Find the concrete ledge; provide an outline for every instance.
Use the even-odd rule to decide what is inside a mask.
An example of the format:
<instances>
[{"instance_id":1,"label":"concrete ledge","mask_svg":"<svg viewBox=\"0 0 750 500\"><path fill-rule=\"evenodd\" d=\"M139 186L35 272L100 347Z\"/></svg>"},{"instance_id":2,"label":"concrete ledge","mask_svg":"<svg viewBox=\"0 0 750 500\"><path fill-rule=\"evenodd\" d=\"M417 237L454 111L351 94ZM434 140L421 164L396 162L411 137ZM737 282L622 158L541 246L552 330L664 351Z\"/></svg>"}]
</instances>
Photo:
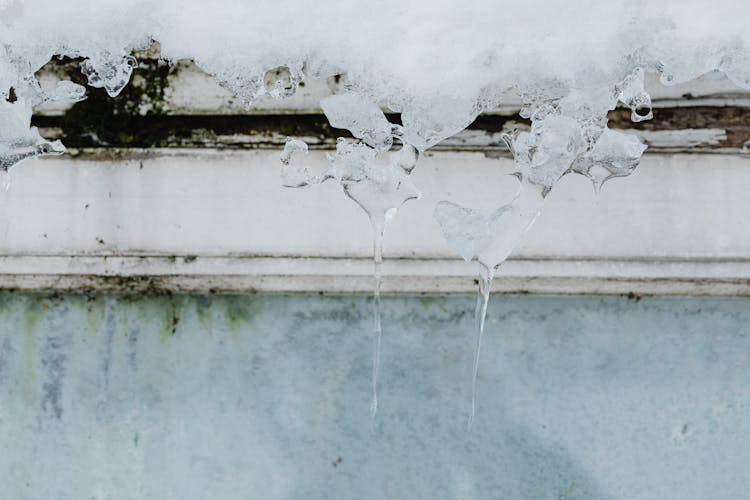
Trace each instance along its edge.
<instances>
[{"instance_id":1,"label":"concrete ledge","mask_svg":"<svg viewBox=\"0 0 750 500\"><path fill-rule=\"evenodd\" d=\"M169 256L5 256L0 258L0 289L42 289L71 291L208 292L369 292L372 288L372 263L369 259L333 258L279 258L240 256L222 257ZM711 295L750 295L750 260L727 261L695 260L660 260L511 259L500 269L493 290L500 293ZM392 259L385 262L383 291L393 293L470 293L476 290L476 264L444 259Z\"/></svg>"},{"instance_id":2,"label":"concrete ledge","mask_svg":"<svg viewBox=\"0 0 750 500\"><path fill-rule=\"evenodd\" d=\"M119 158L98 154L84 159L68 157L30 161L13 170L11 189L0 200L0 287L25 289L199 291L369 291L371 287L371 233L366 215L333 182L299 191L280 186L278 151L157 150L137 152ZM584 177L568 175L553 191L541 216L500 274L494 289L499 292L747 295L750 280L749 155L647 155L631 178L612 180L597 197ZM423 197L404 206L385 234L385 292L472 292L476 267L462 262L446 244L432 213L437 201L445 199L475 207L494 207L514 193L514 178L503 174L513 170L512 160L476 153L443 151L426 154L413 174ZM322 150L308 155L313 164L326 161Z\"/></svg>"}]
</instances>

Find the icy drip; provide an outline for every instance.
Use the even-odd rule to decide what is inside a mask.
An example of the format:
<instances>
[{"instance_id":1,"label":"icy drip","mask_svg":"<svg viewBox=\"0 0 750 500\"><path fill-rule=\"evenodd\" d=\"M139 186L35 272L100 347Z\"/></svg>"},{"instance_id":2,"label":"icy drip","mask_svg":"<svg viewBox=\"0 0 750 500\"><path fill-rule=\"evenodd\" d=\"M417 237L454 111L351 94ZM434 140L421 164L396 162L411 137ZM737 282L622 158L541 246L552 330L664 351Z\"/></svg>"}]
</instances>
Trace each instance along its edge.
<instances>
[{"instance_id":1,"label":"icy drip","mask_svg":"<svg viewBox=\"0 0 750 500\"><path fill-rule=\"evenodd\" d=\"M373 246L374 278L373 301L373 352L372 375L372 393L370 411L371 419L374 419L378 408L378 387L380 364L380 358L382 334L380 294L382 281L382 255L385 226L384 222L375 221L371 220L373 228Z\"/></svg>"},{"instance_id":2,"label":"icy drip","mask_svg":"<svg viewBox=\"0 0 750 500\"><path fill-rule=\"evenodd\" d=\"M472 428L476 412L477 384L480 354L483 337L489 299L494 272L494 270L480 263L479 278L479 287L475 312L475 318L476 336L472 374L471 391L471 402L470 413L467 426L469 430Z\"/></svg>"},{"instance_id":3,"label":"icy drip","mask_svg":"<svg viewBox=\"0 0 750 500\"><path fill-rule=\"evenodd\" d=\"M636 137L606 129L606 109L615 105L618 100L624 102L633 109L633 120L638 121L650 115L650 98L642 91L643 71L636 71L615 88L606 106L597 117L582 97L583 93L572 92L555 104L548 102L538 103L524 111L533 122L530 131L506 136L505 140L513 154L516 169L513 174L519 181L517 192L510 201L491 211L467 208L445 201L438 203L435 210L435 216L449 245L468 261L476 258L480 264L479 289L475 313L476 339L471 386L471 404L468 428L472 426L476 411L477 377L488 304L494 274L519 243L541 213L546 198L560 178L567 173L574 172L587 176L597 190L610 178L629 175L637 165L645 147ZM636 113L642 106L649 106L646 115Z\"/></svg>"},{"instance_id":4,"label":"icy drip","mask_svg":"<svg viewBox=\"0 0 750 500\"><path fill-rule=\"evenodd\" d=\"M390 164L377 167L377 163L367 165L374 168L358 181L347 180L342 182L344 192L368 214L373 233L374 288L373 299L373 349L371 419L376 416L378 405L378 389L380 358L380 350L382 335L380 292L382 280L382 259L384 235L388 224L396 214L399 207L408 200L417 198L421 195L412 184L409 175L416 162L417 155L410 145L404 145L400 151L392 156ZM348 152L344 152L346 162L352 161ZM344 168L348 168L353 164L347 163Z\"/></svg>"},{"instance_id":5,"label":"icy drip","mask_svg":"<svg viewBox=\"0 0 750 500\"><path fill-rule=\"evenodd\" d=\"M378 106L364 96L350 93L330 97L323 100L321 105L332 126L349 129L358 142L339 137L335 153L328 155L329 165L322 171L315 171L299 157L308 153L307 145L302 141L289 139L281 156L282 168L282 182L289 187L304 187L335 179L342 186L344 193L363 209L368 216L373 232L374 283L373 288L373 344L371 418L376 415L378 407L378 387L382 333L380 292L382 280L382 260L384 235L388 224L405 202L420 196L410 177L419 157L419 151L405 139L403 128L390 123ZM391 151L395 139L403 144L398 151Z\"/></svg>"},{"instance_id":6,"label":"icy drip","mask_svg":"<svg viewBox=\"0 0 750 500\"><path fill-rule=\"evenodd\" d=\"M435 215L450 246L455 249L468 261L476 257L479 263L478 292L475 313L475 344L471 385L471 401L468 428L472 427L476 411L478 369L490 294L494 275L499 267L534 223L541 211L546 195L549 191L546 186L535 185L518 173L519 189L510 202L489 213L480 210L464 208L449 202L440 202L436 208Z\"/></svg>"}]
</instances>

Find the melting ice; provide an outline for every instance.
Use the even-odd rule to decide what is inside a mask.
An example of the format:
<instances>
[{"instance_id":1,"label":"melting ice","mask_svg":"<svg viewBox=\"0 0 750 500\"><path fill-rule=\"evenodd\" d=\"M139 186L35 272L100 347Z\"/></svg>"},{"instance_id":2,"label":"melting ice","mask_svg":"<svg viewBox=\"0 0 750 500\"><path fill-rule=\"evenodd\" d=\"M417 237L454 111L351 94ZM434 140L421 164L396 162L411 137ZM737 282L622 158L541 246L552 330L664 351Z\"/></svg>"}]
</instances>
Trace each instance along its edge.
<instances>
[{"instance_id":1,"label":"melting ice","mask_svg":"<svg viewBox=\"0 0 750 500\"><path fill-rule=\"evenodd\" d=\"M606 128L606 112L620 101L632 108L632 121L639 121L651 116L650 98L643 90L643 71L638 68L621 83L615 86L607 106L599 109L592 109L586 93L572 91L562 99L530 105L526 108L532 123L530 131L506 136L506 141L513 155L516 169L513 175L518 179L518 190L512 198L490 212L465 207L446 201L440 202L435 209L435 216L449 245L467 261L477 258L479 265L479 294L475 313L476 339L471 388L471 405L468 423L471 428L475 415L479 359L490 292L495 273L516 247L541 213L545 199L560 178L567 173L579 173L589 178L597 192L608 179L629 175L636 167L646 147L634 136ZM637 109L648 108L647 115L638 114Z\"/></svg>"},{"instance_id":2,"label":"melting ice","mask_svg":"<svg viewBox=\"0 0 750 500\"><path fill-rule=\"evenodd\" d=\"M371 101L358 94L343 94L326 98L320 103L332 126L349 130L360 142L339 138L335 153L328 156L330 166L328 170L316 174L304 163L304 159L296 159L295 155L307 153L307 145L302 141L289 139L281 155L283 183L289 187L305 187L333 179L339 182L345 194L364 210L369 218L373 233L374 282L373 299L373 363L371 415L375 415L378 406L377 389L382 332L380 306L381 273L384 234L387 226L404 203L421 196L410 177L419 157L417 149L405 140L402 127L391 124L380 109ZM403 144L397 151L390 151L396 138Z\"/></svg>"}]
</instances>

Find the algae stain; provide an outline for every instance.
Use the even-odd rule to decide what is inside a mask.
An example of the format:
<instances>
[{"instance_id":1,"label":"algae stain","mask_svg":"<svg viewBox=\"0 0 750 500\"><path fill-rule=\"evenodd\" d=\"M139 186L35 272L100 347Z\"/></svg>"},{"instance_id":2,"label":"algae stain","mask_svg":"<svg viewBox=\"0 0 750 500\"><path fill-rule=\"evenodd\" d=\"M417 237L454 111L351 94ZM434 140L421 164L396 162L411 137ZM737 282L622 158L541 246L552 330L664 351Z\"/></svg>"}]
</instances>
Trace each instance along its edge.
<instances>
[{"instance_id":1,"label":"algae stain","mask_svg":"<svg viewBox=\"0 0 750 500\"><path fill-rule=\"evenodd\" d=\"M211 297L202 295L194 298L196 316L202 330L206 332L211 336L213 335L213 322L214 320L212 310L213 301L212 301Z\"/></svg>"},{"instance_id":2,"label":"algae stain","mask_svg":"<svg viewBox=\"0 0 750 500\"><path fill-rule=\"evenodd\" d=\"M178 332L178 328L182 318L184 306L184 299L169 294L164 296L153 299L153 303L158 309L161 320L159 330L159 335L163 341L167 341L175 336Z\"/></svg>"},{"instance_id":3,"label":"algae stain","mask_svg":"<svg viewBox=\"0 0 750 500\"><path fill-rule=\"evenodd\" d=\"M434 308L443 313L447 313L448 311L446 304L446 298L438 296L424 296L419 298L420 304L424 312L430 312Z\"/></svg>"},{"instance_id":4,"label":"algae stain","mask_svg":"<svg viewBox=\"0 0 750 500\"><path fill-rule=\"evenodd\" d=\"M25 301L23 313L23 330L25 335L35 336L38 329L39 322L41 321L44 314L49 308L48 304L41 299L41 297L31 296Z\"/></svg>"},{"instance_id":5,"label":"algae stain","mask_svg":"<svg viewBox=\"0 0 750 500\"><path fill-rule=\"evenodd\" d=\"M87 336L92 337L96 336L100 332L106 313L105 302L104 298L98 295L87 295L83 304L84 318L83 330Z\"/></svg>"},{"instance_id":6,"label":"algae stain","mask_svg":"<svg viewBox=\"0 0 750 500\"><path fill-rule=\"evenodd\" d=\"M252 295L229 295L222 299L225 305L224 312L224 320L231 333L238 334L252 331L258 315L262 314L263 308L259 299Z\"/></svg>"},{"instance_id":7,"label":"algae stain","mask_svg":"<svg viewBox=\"0 0 750 500\"><path fill-rule=\"evenodd\" d=\"M24 302L23 307L22 321L23 343L23 361L20 367L19 379L22 386L22 395L24 402L25 411L27 412L34 406L35 394L34 388L36 385L38 370L37 371L38 353L37 338L39 331L39 325L46 309L43 308L44 303L39 296L28 296Z\"/></svg>"},{"instance_id":8,"label":"algae stain","mask_svg":"<svg viewBox=\"0 0 750 500\"><path fill-rule=\"evenodd\" d=\"M11 292L0 292L0 318L7 318L14 311L17 306L18 301L14 299L14 294Z\"/></svg>"},{"instance_id":9,"label":"algae stain","mask_svg":"<svg viewBox=\"0 0 750 500\"><path fill-rule=\"evenodd\" d=\"M180 320L179 315L177 315L173 310L172 320L171 335L175 335L177 329L177 325L178 325Z\"/></svg>"}]
</instances>

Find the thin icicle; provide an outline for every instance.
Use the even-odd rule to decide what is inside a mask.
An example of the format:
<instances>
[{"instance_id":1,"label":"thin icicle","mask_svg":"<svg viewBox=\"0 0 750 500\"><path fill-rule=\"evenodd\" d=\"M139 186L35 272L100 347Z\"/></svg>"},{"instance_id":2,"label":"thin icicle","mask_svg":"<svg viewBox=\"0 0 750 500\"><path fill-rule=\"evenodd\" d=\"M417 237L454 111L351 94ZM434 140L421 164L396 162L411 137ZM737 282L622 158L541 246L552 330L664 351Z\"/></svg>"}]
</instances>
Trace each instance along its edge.
<instances>
[{"instance_id":1,"label":"thin icicle","mask_svg":"<svg viewBox=\"0 0 750 500\"><path fill-rule=\"evenodd\" d=\"M468 430L472 429L476 411L478 369L482 342L490 293L494 274L494 270L480 263L479 278L479 286L475 314L476 340L474 355L471 390L471 402L470 413L467 425Z\"/></svg>"},{"instance_id":2,"label":"thin icicle","mask_svg":"<svg viewBox=\"0 0 750 500\"><path fill-rule=\"evenodd\" d=\"M372 373L372 397L370 411L371 420L374 420L378 407L378 387L380 360L380 354L382 334L381 316L380 292L382 280L382 252L385 225L373 221L373 242L374 252L373 256L374 268L373 315L374 326L373 333L373 350Z\"/></svg>"}]
</instances>

